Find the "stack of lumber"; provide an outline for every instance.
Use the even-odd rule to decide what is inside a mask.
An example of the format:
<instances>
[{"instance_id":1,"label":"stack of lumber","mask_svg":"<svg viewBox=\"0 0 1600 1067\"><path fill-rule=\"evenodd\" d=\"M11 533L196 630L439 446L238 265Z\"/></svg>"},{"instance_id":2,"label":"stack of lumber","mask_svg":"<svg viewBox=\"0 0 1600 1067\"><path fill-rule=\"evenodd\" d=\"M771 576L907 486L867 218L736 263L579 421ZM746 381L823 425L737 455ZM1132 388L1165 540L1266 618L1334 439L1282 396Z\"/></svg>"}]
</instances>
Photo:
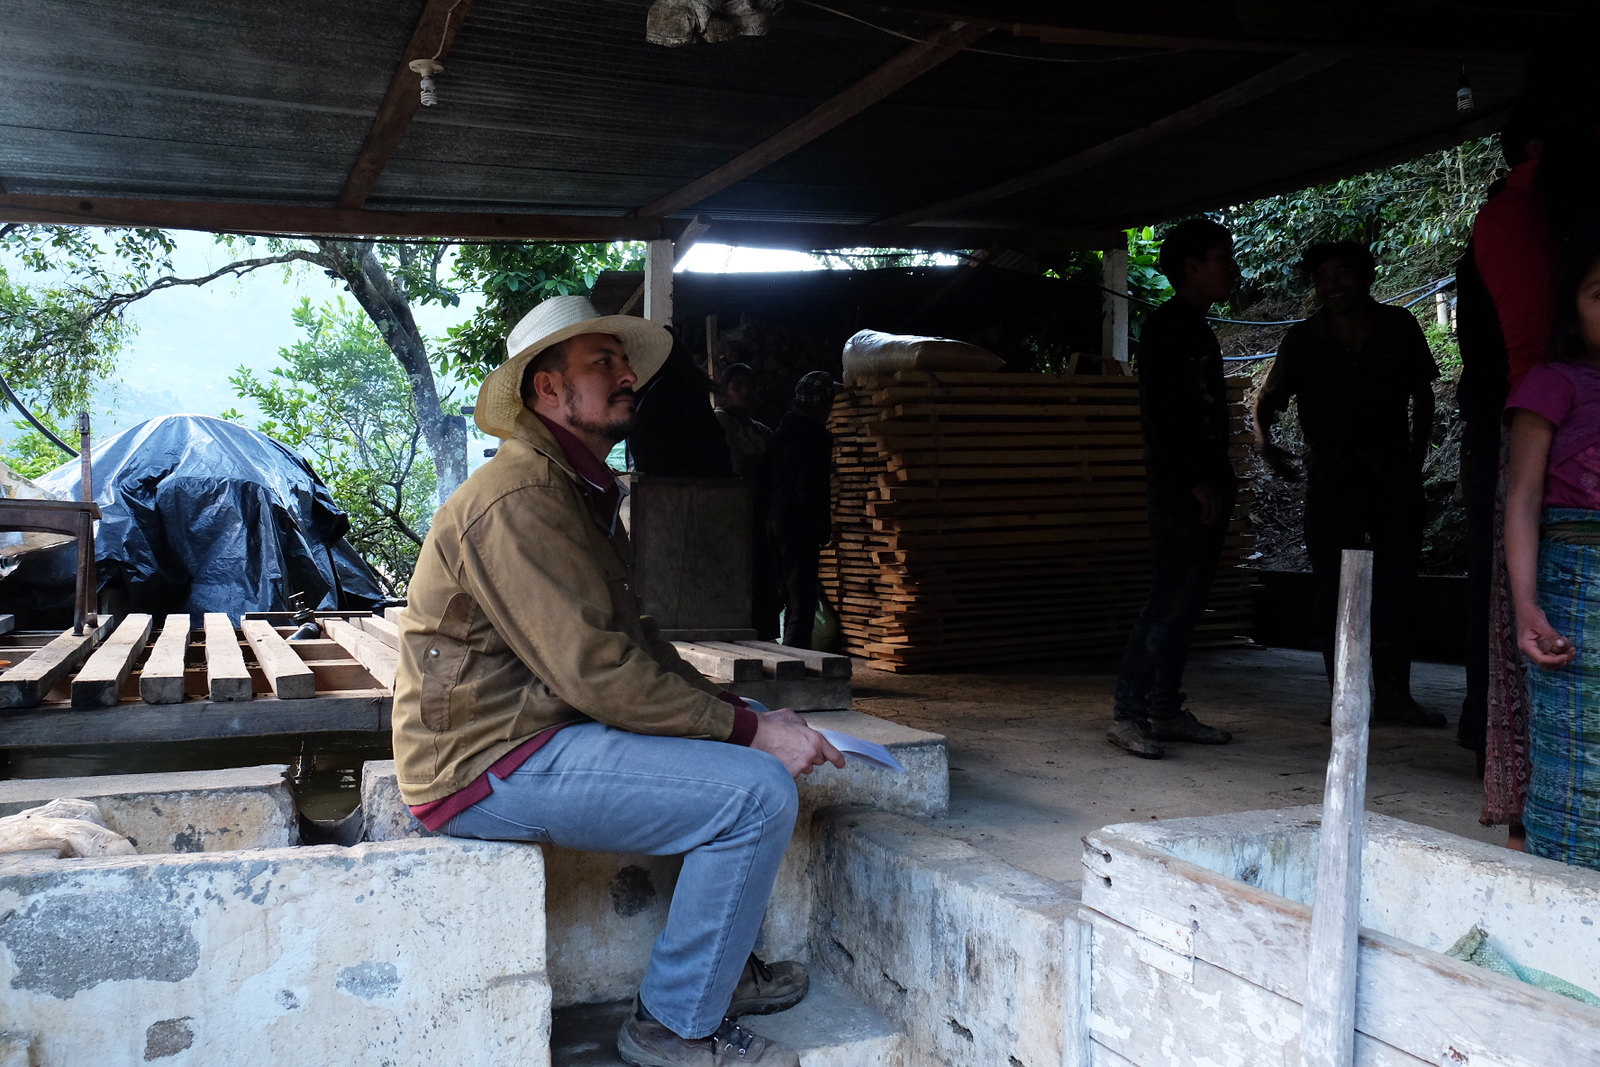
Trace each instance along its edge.
<instances>
[{"instance_id":1,"label":"stack of lumber","mask_svg":"<svg viewBox=\"0 0 1600 1067\"><path fill-rule=\"evenodd\" d=\"M822 585L838 609L848 650L893 671L1064 655L1097 654L1119 651L1148 589L1149 565L1137 380L1112 377L901 371L845 389L836 400L829 424L835 436L834 516L841 534L823 554ZM1208 609L1196 635L1196 644L1232 642L1247 631L1249 576L1235 565L1252 550L1240 525L1249 494L1241 493ZM1235 413L1235 458L1248 449L1242 380L1229 382Z\"/></svg>"}]
</instances>

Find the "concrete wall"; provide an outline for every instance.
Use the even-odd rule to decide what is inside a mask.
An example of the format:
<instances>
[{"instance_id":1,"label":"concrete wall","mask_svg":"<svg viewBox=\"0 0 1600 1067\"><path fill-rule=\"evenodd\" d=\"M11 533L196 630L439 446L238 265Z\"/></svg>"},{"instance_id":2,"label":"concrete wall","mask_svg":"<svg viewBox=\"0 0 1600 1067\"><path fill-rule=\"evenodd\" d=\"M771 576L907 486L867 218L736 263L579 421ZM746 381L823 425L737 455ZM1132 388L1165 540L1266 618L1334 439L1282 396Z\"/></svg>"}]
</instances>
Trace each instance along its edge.
<instances>
[{"instance_id":1,"label":"concrete wall","mask_svg":"<svg viewBox=\"0 0 1600 1067\"><path fill-rule=\"evenodd\" d=\"M281 764L211 771L0 781L0 816L9 815L65 796L95 801L109 828L129 839L140 854L210 852L245 849L279 848L300 844L295 804Z\"/></svg>"},{"instance_id":2,"label":"concrete wall","mask_svg":"<svg viewBox=\"0 0 1600 1067\"><path fill-rule=\"evenodd\" d=\"M1085 958L1075 894L1065 887L1040 879L904 818L884 812L833 812L818 818L817 881L819 923L812 958L843 979L854 992L906 1030L922 1062L958 1067L982 1064L1003 1067L1057 1067L1082 1063L1075 1038L1083 1025L1079 1010Z\"/></svg>"},{"instance_id":3,"label":"concrete wall","mask_svg":"<svg viewBox=\"0 0 1600 1067\"><path fill-rule=\"evenodd\" d=\"M221 1063L548 1064L549 999L543 930L543 869L538 850L495 843L428 840L375 844L91 860L12 860L0 863L0 987L6 991L0 1061L50 1067L153 1062L209 1067Z\"/></svg>"}]
</instances>

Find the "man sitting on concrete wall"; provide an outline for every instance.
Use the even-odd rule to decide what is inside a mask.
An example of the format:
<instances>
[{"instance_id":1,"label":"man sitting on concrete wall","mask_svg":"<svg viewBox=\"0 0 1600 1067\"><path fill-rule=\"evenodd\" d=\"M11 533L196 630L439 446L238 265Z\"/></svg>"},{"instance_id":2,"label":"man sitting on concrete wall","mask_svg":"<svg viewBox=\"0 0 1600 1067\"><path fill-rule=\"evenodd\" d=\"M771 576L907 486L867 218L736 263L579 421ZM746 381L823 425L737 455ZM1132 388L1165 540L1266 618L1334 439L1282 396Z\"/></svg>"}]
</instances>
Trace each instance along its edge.
<instances>
[{"instance_id":1,"label":"man sitting on concrete wall","mask_svg":"<svg viewBox=\"0 0 1600 1067\"><path fill-rule=\"evenodd\" d=\"M673 344L666 329L632 316L599 317L584 296L543 301L508 336L508 360L485 379L476 408L478 426L504 444L440 509L420 554L401 621L393 732L399 786L412 811L428 828L463 837L552 843L576 850L685 855L666 928L655 942L636 1005L618 1036L619 1052L634 1065L798 1064L796 1054L735 1025L738 1015L786 1009L805 996L809 976L798 962L765 964L751 954L798 808L794 776L843 756L790 710L759 714L685 664L640 609L632 590L631 551L618 517L623 491L602 458L630 431L636 383L650 379Z\"/></svg>"}]
</instances>

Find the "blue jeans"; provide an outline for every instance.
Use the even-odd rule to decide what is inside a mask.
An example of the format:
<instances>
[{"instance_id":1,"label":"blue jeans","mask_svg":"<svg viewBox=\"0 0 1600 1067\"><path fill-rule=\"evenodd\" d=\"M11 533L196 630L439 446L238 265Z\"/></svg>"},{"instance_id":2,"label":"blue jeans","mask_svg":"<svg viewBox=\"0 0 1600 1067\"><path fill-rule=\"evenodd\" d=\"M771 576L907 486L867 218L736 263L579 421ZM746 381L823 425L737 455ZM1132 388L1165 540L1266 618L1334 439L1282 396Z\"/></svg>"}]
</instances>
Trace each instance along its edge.
<instances>
[{"instance_id":1,"label":"blue jeans","mask_svg":"<svg viewBox=\"0 0 1600 1067\"><path fill-rule=\"evenodd\" d=\"M1114 700L1114 719L1124 722L1176 714L1183 704L1181 685L1191 635L1203 613L1224 541L1235 495L1232 482L1218 487L1225 519L1212 527L1200 524L1199 506L1188 487L1173 486L1152 480L1147 491L1149 538L1152 561L1151 591L1132 629L1120 666Z\"/></svg>"},{"instance_id":2,"label":"blue jeans","mask_svg":"<svg viewBox=\"0 0 1600 1067\"><path fill-rule=\"evenodd\" d=\"M493 793L451 820L443 830L452 836L547 843L578 850L685 856L664 929L655 941L639 997L652 1015L675 1033L694 1040L712 1033L721 1023L750 952L755 946L779 865L793 833L798 807L797 786L780 761L765 752L720 742L638 734L591 722L564 728L504 781L488 776Z\"/></svg>"}]
</instances>

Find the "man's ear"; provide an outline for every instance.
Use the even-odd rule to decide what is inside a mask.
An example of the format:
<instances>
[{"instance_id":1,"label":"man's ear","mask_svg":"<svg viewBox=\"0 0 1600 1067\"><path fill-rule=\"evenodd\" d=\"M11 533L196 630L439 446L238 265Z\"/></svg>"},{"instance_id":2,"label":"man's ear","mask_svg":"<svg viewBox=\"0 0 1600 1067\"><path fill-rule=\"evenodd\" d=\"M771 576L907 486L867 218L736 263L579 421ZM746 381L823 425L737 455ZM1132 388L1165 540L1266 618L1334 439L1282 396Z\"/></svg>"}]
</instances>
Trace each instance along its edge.
<instances>
[{"instance_id":1,"label":"man's ear","mask_svg":"<svg viewBox=\"0 0 1600 1067\"><path fill-rule=\"evenodd\" d=\"M541 370L534 373L531 381L534 401L535 405L547 401L554 403L559 402L560 396L554 376L551 372Z\"/></svg>"}]
</instances>

